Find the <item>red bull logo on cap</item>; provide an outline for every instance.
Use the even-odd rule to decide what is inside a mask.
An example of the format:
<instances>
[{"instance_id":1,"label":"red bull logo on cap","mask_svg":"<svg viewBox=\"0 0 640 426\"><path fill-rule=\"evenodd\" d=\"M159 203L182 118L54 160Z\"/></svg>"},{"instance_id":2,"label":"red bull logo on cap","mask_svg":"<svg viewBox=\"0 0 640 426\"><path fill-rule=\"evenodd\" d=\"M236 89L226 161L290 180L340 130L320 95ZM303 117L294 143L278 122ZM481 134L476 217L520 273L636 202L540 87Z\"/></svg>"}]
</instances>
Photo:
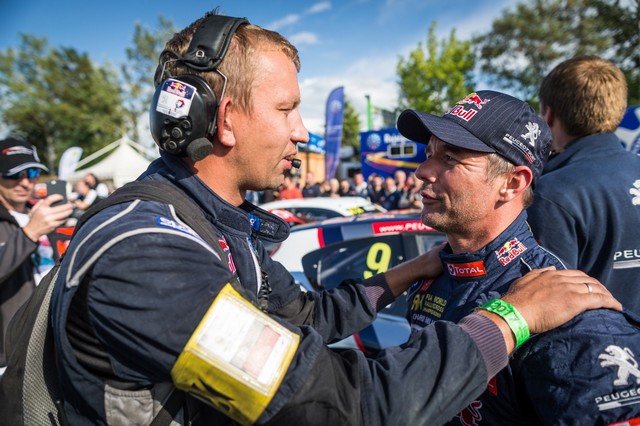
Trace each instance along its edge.
<instances>
[{"instance_id":1,"label":"red bull logo on cap","mask_svg":"<svg viewBox=\"0 0 640 426\"><path fill-rule=\"evenodd\" d=\"M490 99L482 99L478 94L474 92L466 96L456 103L447 113L448 114L454 115L468 122L472 117L476 115L478 111L482 109L483 105L490 101ZM475 109L471 108L467 109L464 108L464 105L471 105L475 107Z\"/></svg>"},{"instance_id":2,"label":"red bull logo on cap","mask_svg":"<svg viewBox=\"0 0 640 426\"><path fill-rule=\"evenodd\" d=\"M521 254L526 251L527 247L516 238L514 238L506 242L499 250L495 251L496 256L499 261L504 267Z\"/></svg>"},{"instance_id":3,"label":"red bull logo on cap","mask_svg":"<svg viewBox=\"0 0 640 426\"><path fill-rule=\"evenodd\" d=\"M482 109L483 105L489 102L491 100L489 99L483 99L475 92L472 93L466 96L456 103L456 105L461 105L470 104L475 106L478 110Z\"/></svg>"}]
</instances>

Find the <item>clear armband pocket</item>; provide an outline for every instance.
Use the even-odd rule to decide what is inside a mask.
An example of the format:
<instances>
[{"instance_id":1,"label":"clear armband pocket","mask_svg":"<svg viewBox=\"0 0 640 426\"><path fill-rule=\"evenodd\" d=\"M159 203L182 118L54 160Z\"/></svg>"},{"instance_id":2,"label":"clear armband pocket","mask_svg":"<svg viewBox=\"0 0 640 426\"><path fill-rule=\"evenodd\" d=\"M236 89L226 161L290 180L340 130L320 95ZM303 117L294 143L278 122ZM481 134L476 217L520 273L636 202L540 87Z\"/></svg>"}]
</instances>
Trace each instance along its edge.
<instances>
[{"instance_id":1,"label":"clear armband pocket","mask_svg":"<svg viewBox=\"0 0 640 426\"><path fill-rule=\"evenodd\" d=\"M252 424L258 419L273 397L283 379L292 360L299 343L299 336L286 328L254 306L227 284L216 298L189 340L172 369L171 374L176 387L210 403L227 416L242 424Z\"/></svg>"}]
</instances>

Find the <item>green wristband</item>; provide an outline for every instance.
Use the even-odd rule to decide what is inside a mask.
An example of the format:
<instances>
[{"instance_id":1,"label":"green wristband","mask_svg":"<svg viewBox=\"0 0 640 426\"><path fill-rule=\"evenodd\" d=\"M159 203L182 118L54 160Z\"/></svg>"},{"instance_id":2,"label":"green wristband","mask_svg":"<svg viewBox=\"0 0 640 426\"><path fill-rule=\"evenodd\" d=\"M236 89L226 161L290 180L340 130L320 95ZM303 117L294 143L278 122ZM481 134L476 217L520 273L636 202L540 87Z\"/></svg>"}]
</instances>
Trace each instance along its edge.
<instances>
[{"instance_id":1,"label":"green wristband","mask_svg":"<svg viewBox=\"0 0 640 426\"><path fill-rule=\"evenodd\" d=\"M480 308L496 314L504 319L514 334L516 339L516 348L528 340L530 336L530 331L527 323L520 313L510 304L500 299L494 299L481 306Z\"/></svg>"}]
</instances>

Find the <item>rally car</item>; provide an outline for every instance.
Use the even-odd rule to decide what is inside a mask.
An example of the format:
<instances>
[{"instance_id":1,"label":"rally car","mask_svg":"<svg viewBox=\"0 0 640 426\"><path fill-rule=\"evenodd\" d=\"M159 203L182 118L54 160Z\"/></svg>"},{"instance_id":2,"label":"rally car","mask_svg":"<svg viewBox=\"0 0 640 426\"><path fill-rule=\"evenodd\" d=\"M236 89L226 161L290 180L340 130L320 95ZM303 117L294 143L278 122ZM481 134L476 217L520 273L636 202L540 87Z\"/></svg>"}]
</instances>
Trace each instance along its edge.
<instances>
[{"instance_id":1,"label":"rally car","mask_svg":"<svg viewBox=\"0 0 640 426\"><path fill-rule=\"evenodd\" d=\"M299 225L292 228L289 238L280 244L267 245L273 259L282 263L292 274L305 291L316 291L334 288L345 278L366 278L382 272L406 260L414 257L445 241L444 234L422 224L419 213L399 213L387 212L331 219L315 223ZM337 348L355 348L368 352L374 352L386 347L399 345L408 339L410 331L406 318L407 302L403 295L381 312L373 324L352 336L333 345Z\"/></svg>"}]
</instances>

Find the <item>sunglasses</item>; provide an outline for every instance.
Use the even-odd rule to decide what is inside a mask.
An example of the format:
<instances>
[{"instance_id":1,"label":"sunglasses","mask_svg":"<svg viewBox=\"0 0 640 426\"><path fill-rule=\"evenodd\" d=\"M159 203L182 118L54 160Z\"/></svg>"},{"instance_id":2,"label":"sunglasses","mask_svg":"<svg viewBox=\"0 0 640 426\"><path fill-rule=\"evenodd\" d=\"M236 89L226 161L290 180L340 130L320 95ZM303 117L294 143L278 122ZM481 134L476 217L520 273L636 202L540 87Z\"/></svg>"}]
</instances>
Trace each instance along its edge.
<instances>
[{"instance_id":1,"label":"sunglasses","mask_svg":"<svg viewBox=\"0 0 640 426\"><path fill-rule=\"evenodd\" d=\"M2 174L3 179L14 180L21 180L27 177L30 181L37 178L41 175L41 170L37 168L29 168L20 172L9 175Z\"/></svg>"}]
</instances>

